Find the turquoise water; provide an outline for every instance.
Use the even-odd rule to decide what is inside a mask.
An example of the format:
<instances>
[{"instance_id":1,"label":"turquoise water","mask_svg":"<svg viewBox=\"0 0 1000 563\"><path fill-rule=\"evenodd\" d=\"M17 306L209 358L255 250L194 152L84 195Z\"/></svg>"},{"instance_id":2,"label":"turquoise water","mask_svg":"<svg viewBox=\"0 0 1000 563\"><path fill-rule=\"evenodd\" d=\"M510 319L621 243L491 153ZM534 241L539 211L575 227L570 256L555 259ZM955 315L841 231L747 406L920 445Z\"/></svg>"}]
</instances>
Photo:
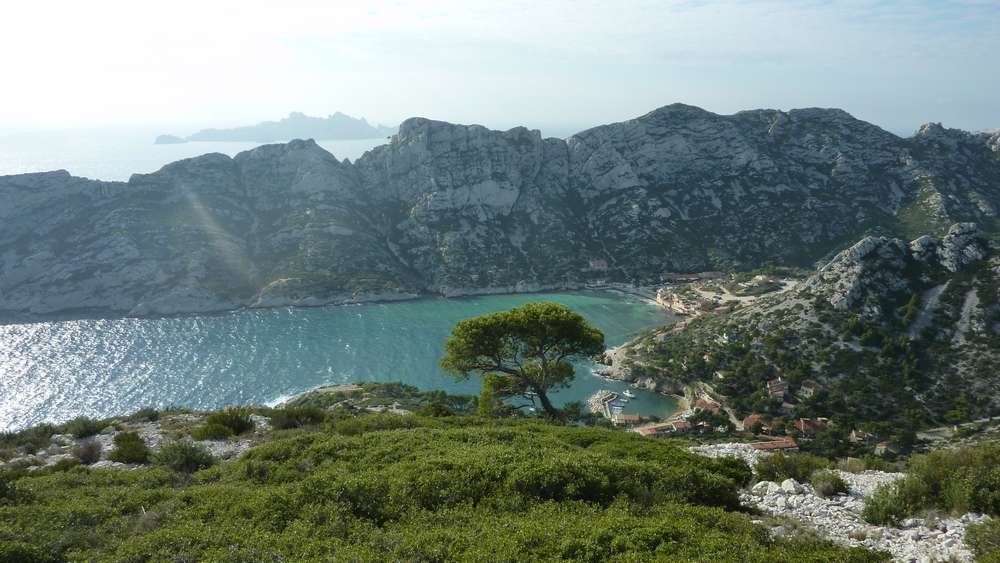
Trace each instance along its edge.
<instances>
[{"instance_id":1,"label":"turquoise water","mask_svg":"<svg viewBox=\"0 0 1000 563\"><path fill-rule=\"evenodd\" d=\"M394 303L298 309L249 310L220 315L153 319L85 320L0 326L0 430L16 429L46 421L60 422L78 415L101 417L128 413L144 406L211 408L237 403L269 403L320 385L359 381L402 381L425 389L436 388L458 393L479 394L478 378L457 383L439 370L436 363L443 352L443 342L456 320L533 301L552 299L572 307L605 332L607 346L619 345L641 330L673 320L666 312L650 304L609 293L580 292L574 293L486 296L457 299L426 299ZM573 386L553 396L556 403L585 399L601 388L623 391L624 384L606 381L591 374L592 363L581 363ZM624 412L665 415L674 409L674 400L658 394L636 391L638 396L627 405Z\"/></svg>"}]
</instances>

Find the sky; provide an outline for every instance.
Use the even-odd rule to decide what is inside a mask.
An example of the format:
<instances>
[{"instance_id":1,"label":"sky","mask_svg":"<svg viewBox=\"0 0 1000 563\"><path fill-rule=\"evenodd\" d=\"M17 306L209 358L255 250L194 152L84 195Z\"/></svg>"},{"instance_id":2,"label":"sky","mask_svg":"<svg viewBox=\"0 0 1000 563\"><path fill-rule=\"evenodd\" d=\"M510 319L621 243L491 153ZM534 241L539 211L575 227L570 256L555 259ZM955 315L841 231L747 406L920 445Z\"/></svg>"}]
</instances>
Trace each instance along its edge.
<instances>
[{"instance_id":1,"label":"sky","mask_svg":"<svg viewBox=\"0 0 1000 563\"><path fill-rule=\"evenodd\" d=\"M973 131L1000 126L1000 0L872 1L763 0L677 1L418 1L310 2L173 0L165 2L51 0L6 3L0 43L0 67L6 77L0 91L0 129L156 127L183 135L201 128L246 125L300 111L321 117L338 111L392 126L411 115L502 128L525 125L559 136L599 124L631 118L677 101L725 114L756 108L837 107L892 131L907 134L929 120Z\"/></svg>"}]
</instances>

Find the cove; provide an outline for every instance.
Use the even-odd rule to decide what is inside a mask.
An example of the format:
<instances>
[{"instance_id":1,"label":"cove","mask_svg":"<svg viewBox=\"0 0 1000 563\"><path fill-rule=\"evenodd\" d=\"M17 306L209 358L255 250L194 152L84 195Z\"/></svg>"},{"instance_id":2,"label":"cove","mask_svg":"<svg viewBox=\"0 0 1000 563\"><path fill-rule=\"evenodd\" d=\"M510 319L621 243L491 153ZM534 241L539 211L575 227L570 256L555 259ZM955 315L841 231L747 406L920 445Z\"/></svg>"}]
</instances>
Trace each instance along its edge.
<instances>
[{"instance_id":1,"label":"cove","mask_svg":"<svg viewBox=\"0 0 1000 563\"><path fill-rule=\"evenodd\" d=\"M643 330L677 320L655 305L614 293L585 291L577 292L420 299L411 301L341 306L236 311L228 314L151 319L96 319L0 326L0 430L14 430L47 421L60 422L82 414L96 418L124 414L146 406L180 406L205 409L240 403L271 403L318 386L359 381L399 381L425 389L441 389L453 393L479 394L479 378L457 383L437 367L444 341L456 321L487 312L501 310L532 301L558 301L576 310L605 333L607 347L619 345ZM625 384L603 380L592 373L593 363L581 362L573 386L552 396L556 404L585 399L599 389L624 390ZM624 411L663 416L673 411L677 403L670 397L638 390Z\"/></svg>"}]
</instances>

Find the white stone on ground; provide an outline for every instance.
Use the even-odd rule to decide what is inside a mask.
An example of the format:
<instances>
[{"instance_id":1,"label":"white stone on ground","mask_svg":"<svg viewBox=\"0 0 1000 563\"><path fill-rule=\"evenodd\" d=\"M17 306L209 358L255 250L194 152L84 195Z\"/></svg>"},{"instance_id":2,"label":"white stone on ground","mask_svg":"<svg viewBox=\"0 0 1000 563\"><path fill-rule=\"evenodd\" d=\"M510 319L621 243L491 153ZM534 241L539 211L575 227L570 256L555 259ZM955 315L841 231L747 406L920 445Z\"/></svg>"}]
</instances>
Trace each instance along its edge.
<instances>
[{"instance_id":1,"label":"white stone on ground","mask_svg":"<svg viewBox=\"0 0 1000 563\"><path fill-rule=\"evenodd\" d=\"M769 515L794 518L815 531L822 537L843 545L863 547L891 552L894 561L925 563L941 561L972 561L972 554L964 545L965 525L989 518L978 514L966 514L958 518L945 518L930 520L919 518L906 519L901 528L869 525L861 517L865 499L880 486L901 479L905 474L874 471L854 473L836 471L848 485L849 493L827 498L818 497L811 486L788 479L781 483L765 481L756 483L749 491L741 494L741 500L745 505L758 508ZM710 457L739 457L752 466L764 455L745 444L730 444L705 445L689 448L691 452ZM778 534L782 531L780 526L773 531Z\"/></svg>"}]
</instances>

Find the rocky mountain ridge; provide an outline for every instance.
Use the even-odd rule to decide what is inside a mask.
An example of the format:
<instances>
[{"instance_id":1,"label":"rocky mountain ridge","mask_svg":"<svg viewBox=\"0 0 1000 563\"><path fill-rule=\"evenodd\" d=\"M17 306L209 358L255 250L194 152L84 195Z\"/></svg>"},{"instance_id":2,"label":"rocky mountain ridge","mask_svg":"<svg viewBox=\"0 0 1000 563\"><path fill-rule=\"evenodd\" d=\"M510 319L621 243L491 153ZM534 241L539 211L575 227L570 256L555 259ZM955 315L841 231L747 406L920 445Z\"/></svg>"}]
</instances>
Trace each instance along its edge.
<instances>
[{"instance_id":1,"label":"rocky mountain ridge","mask_svg":"<svg viewBox=\"0 0 1000 563\"><path fill-rule=\"evenodd\" d=\"M725 116L677 103L625 122L595 127L564 140L542 138L539 132L521 128L501 131L416 118L405 121L388 144L373 149L354 162L340 161L310 140L263 146L231 158L217 153L171 163L156 173L135 175L127 182L101 182L72 177L65 171L0 177L0 282L0 321L88 315L152 315L222 310L248 306L303 305L503 291L578 287L593 280L625 281L654 280L664 272L750 267L764 263L808 264L863 233L942 234L952 222L973 221L995 233L1000 202L1000 146L997 135L967 133L930 124L904 140L836 109L756 110Z\"/></svg>"}]
</instances>

